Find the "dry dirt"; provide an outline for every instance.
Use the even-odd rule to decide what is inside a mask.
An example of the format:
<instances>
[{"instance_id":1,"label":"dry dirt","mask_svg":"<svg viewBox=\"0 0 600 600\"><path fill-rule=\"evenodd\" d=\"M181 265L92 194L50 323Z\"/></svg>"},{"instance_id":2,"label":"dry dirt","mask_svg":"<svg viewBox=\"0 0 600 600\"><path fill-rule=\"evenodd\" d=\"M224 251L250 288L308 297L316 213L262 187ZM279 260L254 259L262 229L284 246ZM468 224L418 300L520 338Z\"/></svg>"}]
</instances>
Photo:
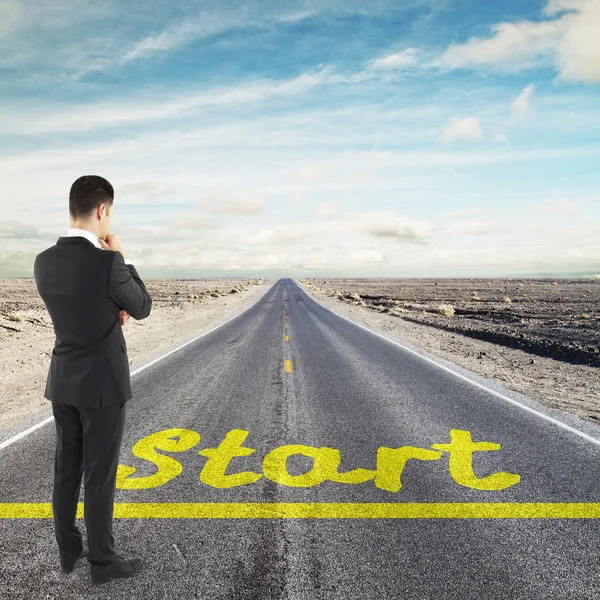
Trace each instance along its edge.
<instances>
[{"instance_id":1,"label":"dry dirt","mask_svg":"<svg viewBox=\"0 0 600 600\"><path fill-rule=\"evenodd\" d=\"M50 317L32 278L18 279L0 279L0 369L2 376L0 387L0 442L19 424L35 421L36 415L47 412L51 404L43 396L55 335ZM144 282L153 300L152 312L145 320L137 321L131 317L122 330L127 340L129 362L137 364L152 356L161 354L216 324L236 314L259 299L276 280L272 279L224 278L187 280L143 278ZM12 321L11 316L21 316L22 321ZM224 295L210 296L218 289ZM230 293L236 284L240 292ZM197 299L187 297L196 294Z\"/></svg>"},{"instance_id":2,"label":"dry dirt","mask_svg":"<svg viewBox=\"0 0 600 600\"><path fill-rule=\"evenodd\" d=\"M600 340L600 280L569 280L517 279L295 279L323 304L361 323L397 337L484 376L500 380L504 386L551 406L600 424L600 370L597 363ZM49 403L43 395L54 337L53 326L33 280L29 279L0 279L0 440L6 437L6 431L28 421L33 425L37 414L48 413ZM242 310L261 297L275 281L234 278L216 278L195 280L143 279L153 299L153 310L148 318L139 322L131 318L123 330L127 340L130 363L138 364L179 344ZM444 316L438 309L443 304L454 306L454 316ZM236 283L246 288L237 293L230 293ZM220 289L225 294L214 298L210 292ZM21 315L22 321L12 321L10 315Z\"/></svg>"},{"instance_id":3,"label":"dry dirt","mask_svg":"<svg viewBox=\"0 0 600 600\"><path fill-rule=\"evenodd\" d=\"M352 279L306 278L297 280L308 293L333 310L367 326L401 339L483 376L499 380L503 386L530 397L545 405L571 413L596 424L600 422L600 279L433 279Z\"/></svg>"}]
</instances>

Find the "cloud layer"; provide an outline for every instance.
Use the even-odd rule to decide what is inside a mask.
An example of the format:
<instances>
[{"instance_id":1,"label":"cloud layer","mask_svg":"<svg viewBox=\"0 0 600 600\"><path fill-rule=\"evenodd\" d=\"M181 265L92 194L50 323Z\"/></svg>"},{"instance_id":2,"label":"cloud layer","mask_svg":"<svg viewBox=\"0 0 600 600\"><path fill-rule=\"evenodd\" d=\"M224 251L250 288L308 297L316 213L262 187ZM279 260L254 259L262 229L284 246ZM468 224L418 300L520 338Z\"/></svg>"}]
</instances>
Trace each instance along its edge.
<instances>
[{"instance_id":1,"label":"cloud layer","mask_svg":"<svg viewBox=\"0 0 600 600\"><path fill-rule=\"evenodd\" d=\"M438 0L299 2L293 7L272 1L228 1L214 5L198 0L178 5L150 1L126 5L121 2L8 0L0 6L0 66L5 84L0 92L0 177L3 181L0 276L32 276L33 257L68 229L68 189L79 175L93 173L107 177L116 188L114 225L144 276L270 275L429 276L484 276L566 272L600 272L600 192L596 166L600 157L600 116L598 111L600 0L551 0L541 10L531 5L511 14L495 3L479 3L477 16Z\"/></svg>"},{"instance_id":2,"label":"cloud layer","mask_svg":"<svg viewBox=\"0 0 600 600\"><path fill-rule=\"evenodd\" d=\"M471 37L466 43L452 44L439 59L439 64L448 68L475 67L491 67L508 71L518 71L550 63L554 65L560 79L577 82L600 83L600 37L597 32L600 22L600 0L550 0L543 10L543 15L551 18L535 21L526 20L514 22L505 22L492 25L490 37Z\"/></svg>"}]
</instances>

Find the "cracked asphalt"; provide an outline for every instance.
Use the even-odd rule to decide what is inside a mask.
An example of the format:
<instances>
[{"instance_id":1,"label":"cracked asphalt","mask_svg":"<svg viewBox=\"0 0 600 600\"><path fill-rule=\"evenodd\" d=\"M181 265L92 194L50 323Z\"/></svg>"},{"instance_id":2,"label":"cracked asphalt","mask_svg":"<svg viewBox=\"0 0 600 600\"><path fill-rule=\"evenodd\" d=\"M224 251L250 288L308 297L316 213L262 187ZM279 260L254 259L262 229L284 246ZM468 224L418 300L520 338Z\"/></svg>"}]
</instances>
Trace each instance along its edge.
<instances>
[{"instance_id":1,"label":"cracked asphalt","mask_svg":"<svg viewBox=\"0 0 600 600\"><path fill-rule=\"evenodd\" d=\"M185 428L201 434L200 444L185 452L164 453L182 464L182 472L163 485L148 489L116 489L116 503L345 503L600 502L600 445L504 400L343 319L311 299L293 279L279 279L256 304L218 328L132 376L133 397L128 407L120 464L137 468L134 478L155 474L154 464L132 454L133 445L146 436L170 428ZM0 599L72 599L342 600L600 599L600 518L221 518L114 518L115 550L124 556L141 555L146 562L138 575L92 588L85 558L69 576L60 572L52 519L0 519ZM479 490L460 485L451 477L448 452L438 460L411 460L404 465L401 490L394 492L377 487L373 480L354 484L329 480L307 487L291 487L263 477L253 483L221 489L204 484L198 478L208 459L197 451L217 447L234 428L249 431L243 445L256 450L252 454L233 458L226 473L262 472L262 459L275 448L289 443L340 449L340 472L358 468L375 469L378 448L421 447L450 443L450 430L469 431L473 440L501 443L501 450L473 453L473 471L480 478L499 471L520 474L520 483L502 490ZM51 500L55 434L52 422L0 451L0 503L47 503ZM543 406L399 340L415 352L600 440L600 427ZM287 461L288 474L296 476L311 470L313 459L295 454ZM77 521L85 536L84 520Z\"/></svg>"}]
</instances>

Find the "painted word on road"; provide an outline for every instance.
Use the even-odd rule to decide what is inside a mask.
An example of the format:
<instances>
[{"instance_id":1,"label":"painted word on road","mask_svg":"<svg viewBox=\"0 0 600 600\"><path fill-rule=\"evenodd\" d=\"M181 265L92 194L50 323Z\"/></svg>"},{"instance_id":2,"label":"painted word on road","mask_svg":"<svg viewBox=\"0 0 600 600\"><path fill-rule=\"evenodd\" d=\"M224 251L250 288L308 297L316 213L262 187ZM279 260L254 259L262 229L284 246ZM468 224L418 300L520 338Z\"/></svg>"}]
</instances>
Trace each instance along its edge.
<instances>
[{"instance_id":1,"label":"painted word on road","mask_svg":"<svg viewBox=\"0 0 600 600\"><path fill-rule=\"evenodd\" d=\"M241 446L250 432L242 429L231 429L217 447L200 449L197 454L208 457L198 477L202 483L217 488L230 488L254 483L263 477L282 485L294 487L311 487L327 481L350 484L357 484L372 480L377 488L397 493L403 486L401 478L404 467L409 460L432 461L439 460L444 453L449 453L448 469L454 482L468 488L480 490L503 490L520 482L520 475L501 471L478 478L472 469L472 452L493 451L501 449L500 443L481 441L473 442L469 431L454 429L450 431L450 443L436 443L431 445L431 449L408 446L393 448L382 446L377 449L375 469L358 468L343 472L338 470L341 459L340 449L325 446L319 447L297 444L288 444L277 447L266 454L262 462L262 473L243 471L227 474L225 472L233 458L249 456L255 452L253 448ZM146 489L160 487L178 476L183 470L182 464L174 458L157 452L179 453L189 451L200 443L201 435L194 430L179 428L171 428L151 434L138 441L132 448L133 455L155 464L156 472L150 476L133 477L137 468L118 464L116 488L121 489ZM312 459L312 468L305 473L293 475L287 471L287 458L298 453Z\"/></svg>"}]
</instances>

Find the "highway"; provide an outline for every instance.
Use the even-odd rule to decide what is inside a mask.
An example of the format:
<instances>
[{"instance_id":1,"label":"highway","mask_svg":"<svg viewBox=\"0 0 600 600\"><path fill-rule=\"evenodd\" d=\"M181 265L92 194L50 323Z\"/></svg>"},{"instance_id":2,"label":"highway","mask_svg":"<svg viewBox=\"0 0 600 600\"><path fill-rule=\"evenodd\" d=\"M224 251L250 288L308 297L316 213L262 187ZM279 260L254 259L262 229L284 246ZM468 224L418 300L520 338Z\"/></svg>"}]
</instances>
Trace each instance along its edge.
<instances>
[{"instance_id":1,"label":"highway","mask_svg":"<svg viewBox=\"0 0 600 600\"><path fill-rule=\"evenodd\" d=\"M92 588L86 560L79 561L71 576L60 573L53 524L47 503L51 501L55 435L53 421L0 450L0 599L65 598L255 600L393 600L600 599L600 427L548 408L398 340L385 339L321 306L293 279L281 278L256 303L201 337L144 368L131 367L133 399L129 402L117 484L114 527L117 553L144 556L145 564L137 576Z\"/></svg>"}]
</instances>

